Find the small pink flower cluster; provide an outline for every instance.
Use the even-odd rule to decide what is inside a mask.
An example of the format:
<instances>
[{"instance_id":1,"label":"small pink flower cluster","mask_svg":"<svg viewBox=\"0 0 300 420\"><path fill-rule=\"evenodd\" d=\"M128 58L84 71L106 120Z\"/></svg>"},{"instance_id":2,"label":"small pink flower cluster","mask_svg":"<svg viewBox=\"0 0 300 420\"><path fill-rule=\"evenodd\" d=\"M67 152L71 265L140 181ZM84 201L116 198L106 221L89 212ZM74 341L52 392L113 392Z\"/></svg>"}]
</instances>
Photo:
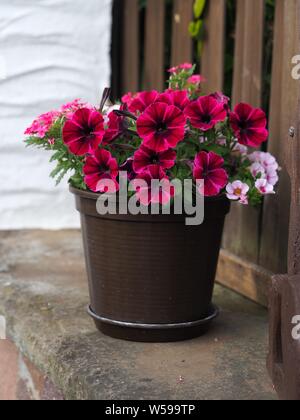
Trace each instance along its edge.
<instances>
[{"instance_id":1,"label":"small pink flower cluster","mask_svg":"<svg viewBox=\"0 0 300 420\"><path fill-rule=\"evenodd\" d=\"M260 193L264 195L269 194L274 194L274 188L279 180L278 172L280 169L278 163L273 155L269 153L261 152L255 152L248 156L252 164L250 170L251 173L256 180L256 187Z\"/></svg>"},{"instance_id":2,"label":"small pink flower cluster","mask_svg":"<svg viewBox=\"0 0 300 420\"><path fill-rule=\"evenodd\" d=\"M193 66L193 64L189 63L184 63L178 66L173 67L168 70L169 73L174 74L178 73L182 71L187 71L192 70Z\"/></svg>"},{"instance_id":3,"label":"small pink flower cluster","mask_svg":"<svg viewBox=\"0 0 300 420\"><path fill-rule=\"evenodd\" d=\"M39 138L43 139L55 121L60 117L60 113L57 111L51 111L49 112L41 115L35 120L34 121L31 126L26 129L25 134L26 135L35 136L36 134Z\"/></svg>"},{"instance_id":4,"label":"small pink flower cluster","mask_svg":"<svg viewBox=\"0 0 300 420\"><path fill-rule=\"evenodd\" d=\"M77 110L83 108L93 108L89 104L83 103L80 99L75 99L75 100L62 106L59 110L54 110L47 113L41 115L34 120L30 127L26 128L25 135L32 136L36 136L40 138L40 139L44 139L46 135L55 122L60 118L64 117L68 119L72 118ZM53 144L56 140L51 138L48 140L50 144Z\"/></svg>"},{"instance_id":5,"label":"small pink flower cluster","mask_svg":"<svg viewBox=\"0 0 300 420\"><path fill-rule=\"evenodd\" d=\"M262 195L275 194L274 188L279 180L278 172L280 169L275 157L268 153L257 151L247 156L247 158L251 163L249 170L254 179L256 190ZM249 204L248 195L250 188L248 184L236 179L233 183L229 183L226 188L227 196L230 200L238 201L242 204Z\"/></svg>"},{"instance_id":6,"label":"small pink flower cluster","mask_svg":"<svg viewBox=\"0 0 300 420\"><path fill-rule=\"evenodd\" d=\"M61 107L59 112L68 119L72 119L76 111L83 108L92 109L93 109L93 106L87 103L82 102L80 99L75 99L74 101L67 103Z\"/></svg>"}]
</instances>

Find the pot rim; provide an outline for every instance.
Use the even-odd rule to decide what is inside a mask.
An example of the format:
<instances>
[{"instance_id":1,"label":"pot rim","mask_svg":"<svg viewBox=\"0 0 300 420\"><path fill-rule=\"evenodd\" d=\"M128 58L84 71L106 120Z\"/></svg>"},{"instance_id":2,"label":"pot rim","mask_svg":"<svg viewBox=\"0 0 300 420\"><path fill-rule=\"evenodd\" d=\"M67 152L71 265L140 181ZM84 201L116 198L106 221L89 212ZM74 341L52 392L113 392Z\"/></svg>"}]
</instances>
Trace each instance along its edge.
<instances>
[{"instance_id":1,"label":"pot rim","mask_svg":"<svg viewBox=\"0 0 300 420\"><path fill-rule=\"evenodd\" d=\"M69 189L72 194L83 197L83 198L92 199L96 201L97 201L101 194L92 192L93 191L87 190L83 190L76 188L71 185L69 185ZM226 200L229 201L225 193L212 197L206 197L204 198L205 202L214 202Z\"/></svg>"},{"instance_id":2,"label":"pot rim","mask_svg":"<svg viewBox=\"0 0 300 420\"><path fill-rule=\"evenodd\" d=\"M126 214L109 214L101 215L97 212L95 203L101 195L90 191L84 191L70 186L70 192L75 195L76 201L76 206L78 211L83 214L101 219L128 222L165 223L181 223L185 222L187 218L192 218L194 217L183 212L182 214L176 214L172 212L169 214L140 214L136 215ZM220 196L206 198L204 202L207 214L204 219L211 219L222 218L226 216L230 209L230 202L226 196L227 195L218 195Z\"/></svg>"}]
</instances>

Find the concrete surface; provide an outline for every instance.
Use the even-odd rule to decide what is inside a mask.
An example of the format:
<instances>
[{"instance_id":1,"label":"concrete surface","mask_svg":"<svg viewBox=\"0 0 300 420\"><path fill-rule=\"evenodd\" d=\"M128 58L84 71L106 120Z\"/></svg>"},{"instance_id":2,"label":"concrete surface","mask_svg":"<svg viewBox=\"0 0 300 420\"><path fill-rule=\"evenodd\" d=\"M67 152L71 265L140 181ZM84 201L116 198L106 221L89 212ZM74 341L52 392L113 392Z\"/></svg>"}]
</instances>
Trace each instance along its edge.
<instances>
[{"instance_id":1,"label":"concrete surface","mask_svg":"<svg viewBox=\"0 0 300 420\"><path fill-rule=\"evenodd\" d=\"M271 400L276 398L265 368L267 341L267 314L264 309L223 288L216 287L215 302L222 308L221 315L208 335L185 343L165 344L141 344L119 341L101 335L86 314L88 295L83 259L80 232L74 231L44 232L40 230L0 233L0 315L6 316L9 335L21 350L62 392L66 399L93 400L149 399L244 400Z\"/></svg>"}]
</instances>

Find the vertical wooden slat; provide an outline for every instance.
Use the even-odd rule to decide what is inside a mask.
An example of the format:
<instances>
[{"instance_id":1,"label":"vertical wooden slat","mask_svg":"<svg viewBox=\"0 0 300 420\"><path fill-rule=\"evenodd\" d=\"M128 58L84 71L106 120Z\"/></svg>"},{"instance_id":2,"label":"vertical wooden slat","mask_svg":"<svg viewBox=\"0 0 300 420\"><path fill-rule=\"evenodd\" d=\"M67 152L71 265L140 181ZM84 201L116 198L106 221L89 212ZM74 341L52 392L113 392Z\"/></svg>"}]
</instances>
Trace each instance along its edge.
<instances>
[{"instance_id":1,"label":"vertical wooden slat","mask_svg":"<svg viewBox=\"0 0 300 420\"><path fill-rule=\"evenodd\" d=\"M173 66L176 66L182 63L187 62L192 62L193 58L192 45L192 41L191 36L189 32L189 25L193 18L193 8L194 0L174 0L173 18L172 41L172 56L171 61Z\"/></svg>"},{"instance_id":2,"label":"vertical wooden slat","mask_svg":"<svg viewBox=\"0 0 300 420\"><path fill-rule=\"evenodd\" d=\"M152 89L163 90L165 82L164 70L165 36L165 2L161 0L147 0L146 32L145 49L144 89Z\"/></svg>"},{"instance_id":3,"label":"vertical wooden slat","mask_svg":"<svg viewBox=\"0 0 300 420\"><path fill-rule=\"evenodd\" d=\"M289 127L298 125L294 114L297 108L297 102L299 91L299 81L292 79L292 57L299 53L299 43L296 28L297 5L300 0L277 0L276 9L275 37L273 71L271 106L269 151L277 156L280 164L284 168L280 175L280 182L277 196L269 197L265 200L263 218L262 243L260 257L260 263L269 268L274 272L286 272L287 268L286 264L287 258L289 214L290 200L290 183L285 160L286 148L292 140L288 138ZM300 166L300 156L298 165Z\"/></svg>"},{"instance_id":4,"label":"vertical wooden slat","mask_svg":"<svg viewBox=\"0 0 300 420\"><path fill-rule=\"evenodd\" d=\"M292 114L285 112L281 115L286 119L283 124L283 128L286 141L284 146L285 154L285 164L290 178L291 186L291 203L288 256L288 274L291 276L298 275L297 279L299 292L300 256L300 111L300 96L299 79L295 80L292 76L286 82L288 87L289 95L285 89L285 95L283 95L283 105L293 110ZM296 27L295 31L290 32L291 49L286 48L286 71L284 75L291 75L292 66L287 64L296 54L299 55L300 45L300 0L294 0L292 4L287 8L285 3L285 12L286 10L285 20L287 28ZM290 135L292 126L295 131L294 137ZM283 79L283 88L285 85L285 76ZM298 347L297 352L299 357L300 348ZM299 303L299 293L297 297Z\"/></svg>"},{"instance_id":5,"label":"vertical wooden slat","mask_svg":"<svg viewBox=\"0 0 300 420\"><path fill-rule=\"evenodd\" d=\"M233 95L233 104L244 101L248 102L257 107L261 105L262 95L262 80L263 58L263 43L265 0L253 0L249 1L241 0L237 0L237 17L235 43L236 41L235 52Z\"/></svg>"},{"instance_id":6,"label":"vertical wooden slat","mask_svg":"<svg viewBox=\"0 0 300 420\"><path fill-rule=\"evenodd\" d=\"M205 23L205 40L201 60L201 71L203 76L207 79L207 83L203 84L204 93L210 93L216 91L222 91L224 82L224 78L225 34L226 0L209 0L208 9L208 14Z\"/></svg>"},{"instance_id":7,"label":"vertical wooden slat","mask_svg":"<svg viewBox=\"0 0 300 420\"><path fill-rule=\"evenodd\" d=\"M232 96L232 100L233 104L237 104L242 97L243 83L242 71L243 67L244 59L244 44L245 40L244 35L245 20L246 4L246 0L237 0L236 24L235 37L235 43L234 66L233 87Z\"/></svg>"},{"instance_id":8,"label":"vertical wooden slat","mask_svg":"<svg viewBox=\"0 0 300 420\"><path fill-rule=\"evenodd\" d=\"M238 0L237 7L236 43L235 56L233 98L234 104L241 102L247 102L256 107L261 106L262 94L263 36L265 0ZM244 258L253 263L257 263L259 258L260 230L260 218L261 214L260 209L255 209L248 207L244 207L238 204L233 203L231 213L227 220L224 238L224 247L233 253Z\"/></svg>"},{"instance_id":9,"label":"vertical wooden slat","mask_svg":"<svg viewBox=\"0 0 300 420\"><path fill-rule=\"evenodd\" d=\"M140 40L139 31L139 0L123 0L124 4L124 24L123 47L123 56L122 73L123 77L122 86L123 93L131 91L131 92L135 92L139 90L139 38Z\"/></svg>"}]
</instances>

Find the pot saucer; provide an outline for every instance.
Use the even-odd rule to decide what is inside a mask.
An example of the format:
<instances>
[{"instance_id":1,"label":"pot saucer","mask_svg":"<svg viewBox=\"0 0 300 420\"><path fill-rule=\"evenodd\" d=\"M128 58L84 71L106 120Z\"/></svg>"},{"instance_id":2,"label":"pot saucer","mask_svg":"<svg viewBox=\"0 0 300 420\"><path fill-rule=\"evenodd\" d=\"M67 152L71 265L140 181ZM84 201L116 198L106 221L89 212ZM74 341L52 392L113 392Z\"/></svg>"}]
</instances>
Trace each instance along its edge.
<instances>
[{"instance_id":1,"label":"pot saucer","mask_svg":"<svg viewBox=\"0 0 300 420\"><path fill-rule=\"evenodd\" d=\"M143 342L172 342L188 340L198 337L206 333L214 319L218 317L220 311L217 306L212 306L208 316L197 321L174 324L149 324L125 322L114 320L99 316L94 312L90 306L88 308L89 315L93 318L97 328L104 334L114 338L130 341Z\"/></svg>"}]
</instances>

